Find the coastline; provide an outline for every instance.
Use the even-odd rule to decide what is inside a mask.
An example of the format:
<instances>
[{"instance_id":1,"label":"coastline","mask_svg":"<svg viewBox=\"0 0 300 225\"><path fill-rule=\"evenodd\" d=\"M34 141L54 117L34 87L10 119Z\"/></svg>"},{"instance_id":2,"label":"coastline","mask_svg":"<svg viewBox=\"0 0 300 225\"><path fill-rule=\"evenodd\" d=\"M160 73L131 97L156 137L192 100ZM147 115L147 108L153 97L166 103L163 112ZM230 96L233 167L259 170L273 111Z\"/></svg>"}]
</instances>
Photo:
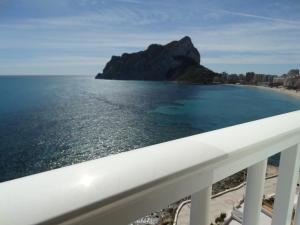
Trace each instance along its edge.
<instances>
[{"instance_id":1,"label":"coastline","mask_svg":"<svg viewBox=\"0 0 300 225\"><path fill-rule=\"evenodd\" d=\"M246 85L237 85L240 86L244 86L248 87L257 88L265 90L269 90L283 94L287 95L291 97L298 98L296 99L300 100L300 91L298 91L291 89L287 89L283 87L273 87L273 88L265 86Z\"/></svg>"}]
</instances>

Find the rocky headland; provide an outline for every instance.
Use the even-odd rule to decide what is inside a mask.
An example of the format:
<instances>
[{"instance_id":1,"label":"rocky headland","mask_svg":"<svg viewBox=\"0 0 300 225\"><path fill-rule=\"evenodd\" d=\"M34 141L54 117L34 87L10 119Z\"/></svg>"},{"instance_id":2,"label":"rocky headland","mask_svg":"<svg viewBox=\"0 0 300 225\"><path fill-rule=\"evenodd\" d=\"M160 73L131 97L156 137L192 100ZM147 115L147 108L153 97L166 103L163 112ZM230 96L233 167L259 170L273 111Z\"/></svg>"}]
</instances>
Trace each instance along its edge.
<instances>
[{"instance_id":1,"label":"rocky headland","mask_svg":"<svg viewBox=\"0 0 300 225\"><path fill-rule=\"evenodd\" d=\"M146 50L134 53L125 53L120 56L112 56L111 60L106 65L102 73L97 73L96 79L134 80L165 81L173 81L187 83L208 84L212 83L214 78L217 74L211 70L201 65L200 64L200 54L193 44L190 37L187 36L178 41L173 41L165 45L151 44Z\"/></svg>"}]
</instances>

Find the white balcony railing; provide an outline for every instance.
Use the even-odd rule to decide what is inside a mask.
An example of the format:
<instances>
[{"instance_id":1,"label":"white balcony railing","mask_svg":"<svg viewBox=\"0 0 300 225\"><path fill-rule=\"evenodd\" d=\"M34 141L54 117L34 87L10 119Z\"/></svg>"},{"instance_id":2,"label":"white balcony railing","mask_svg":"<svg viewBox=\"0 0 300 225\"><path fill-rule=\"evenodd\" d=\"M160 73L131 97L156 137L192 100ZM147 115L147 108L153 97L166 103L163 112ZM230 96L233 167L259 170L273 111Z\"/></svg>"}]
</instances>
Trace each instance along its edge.
<instances>
[{"instance_id":1,"label":"white balcony railing","mask_svg":"<svg viewBox=\"0 0 300 225\"><path fill-rule=\"evenodd\" d=\"M209 206L212 184L243 169L248 167L248 172L244 214L244 225L257 225L260 211L267 158L281 151L281 158L272 225L290 225L293 202L300 159L300 111L281 115L176 140L95 160L66 167L18 179L6 182L0 183L0 225L52 224L78 224L125 225L151 212L165 207L171 203L192 194L191 225L209 225ZM296 213L296 217L300 217L300 213ZM299 218L295 224L300 224Z\"/></svg>"}]
</instances>

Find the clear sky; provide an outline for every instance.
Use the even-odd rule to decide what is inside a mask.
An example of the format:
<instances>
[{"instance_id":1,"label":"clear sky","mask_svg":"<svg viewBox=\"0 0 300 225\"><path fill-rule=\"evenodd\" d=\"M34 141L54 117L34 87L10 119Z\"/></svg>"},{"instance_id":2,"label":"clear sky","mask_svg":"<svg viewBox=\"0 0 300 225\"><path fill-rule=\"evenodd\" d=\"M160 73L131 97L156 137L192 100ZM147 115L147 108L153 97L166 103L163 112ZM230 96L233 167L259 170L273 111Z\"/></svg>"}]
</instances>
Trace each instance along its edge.
<instances>
[{"instance_id":1,"label":"clear sky","mask_svg":"<svg viewBox=\"0 0 300 225\"><path fill-rule=\"evenodd\" d=\"M45 74L57 74L62 75L71 74L94 75L102 70L106 62L110 59L111 55L119 55L125 52L132 52L145 49L150 43L159 43L164 44L172 40L179 39L187 35L191 37L194 44L200 52L202 64L218 72L226 71L230 73L243 73L247 71L254 71L258 73L279 74L285 73L292 68L300 68L300 0L254 0L248 1L238 0L149 0L5 0L0 0L0 75Z\"/></svg>"}]
</instances>

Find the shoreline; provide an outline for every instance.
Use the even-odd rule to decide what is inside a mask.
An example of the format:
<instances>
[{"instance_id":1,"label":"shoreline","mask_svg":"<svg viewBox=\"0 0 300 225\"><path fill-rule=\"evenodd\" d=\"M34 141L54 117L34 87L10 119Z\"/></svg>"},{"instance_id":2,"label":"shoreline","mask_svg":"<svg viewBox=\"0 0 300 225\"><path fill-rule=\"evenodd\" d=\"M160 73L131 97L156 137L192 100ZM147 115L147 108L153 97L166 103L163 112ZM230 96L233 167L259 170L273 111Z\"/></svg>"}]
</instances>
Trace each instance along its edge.
<instances>
[{"instance_id":1,"label":"shoreline","mask_svg":"<svg viewBox=\"0 0 300 225\"><path fill-rule=\"evenodd\" d=\"M264 90L269 90L279 93L287 95L291 97L298 98L296 99L300 100L300 91L298 91L291 89L287 89L283 87L273 87L273 88L265 86L246 85L239 85L237 86L242 86L256 88Z\"/></svg>"}]
</instances>

